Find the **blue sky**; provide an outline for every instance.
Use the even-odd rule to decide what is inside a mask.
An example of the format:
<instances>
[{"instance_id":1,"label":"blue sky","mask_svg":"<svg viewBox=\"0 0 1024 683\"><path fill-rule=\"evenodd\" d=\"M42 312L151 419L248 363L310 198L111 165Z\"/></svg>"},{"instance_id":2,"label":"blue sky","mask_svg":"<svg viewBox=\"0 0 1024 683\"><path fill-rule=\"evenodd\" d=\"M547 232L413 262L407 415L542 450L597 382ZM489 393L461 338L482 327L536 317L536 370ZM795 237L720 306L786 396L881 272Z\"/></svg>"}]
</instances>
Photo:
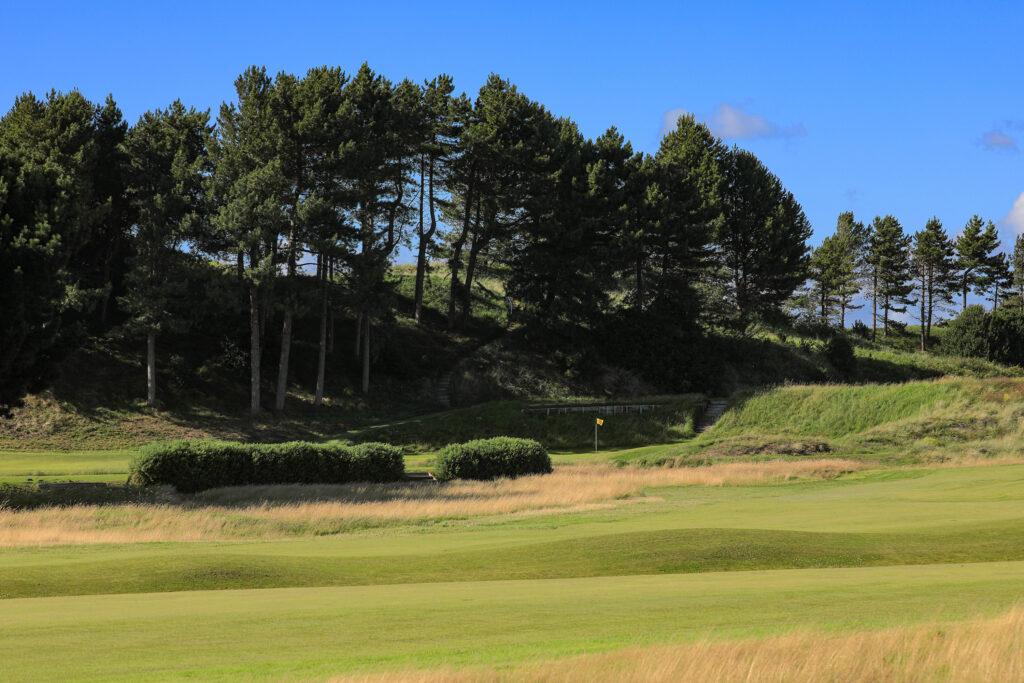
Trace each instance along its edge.
<instances>
[{"instance_id":1,"label":"blue sky","mask_svg":"<svg viewBox=\"0 0 1024 683\"><path fill-rule=\"evenodd\" d=\"M591 138L614 124L641 150L655 152L667 118L682 110L693 112L728 141L755 152L801 202L815 230L815 244L833 229L838 212L852 209L861 220L892 212L910 232L935 214L953 234L975 213L999 223L1005 242L1024 229L1024 3L806 3L516 3L270 2L78 3L7 1L0 15L0 97L6 110L20 92L78 88L95 101L112 92L130 121L177 98L205 109L233 96L232 80L250 63L298 73L314 65L332 64L354 72L364 60L392 79L422 80L443 71L454 75L457 88L474 94L490 72L498 72L556 113L574 118Z\"/></svg>"}]
</instances>

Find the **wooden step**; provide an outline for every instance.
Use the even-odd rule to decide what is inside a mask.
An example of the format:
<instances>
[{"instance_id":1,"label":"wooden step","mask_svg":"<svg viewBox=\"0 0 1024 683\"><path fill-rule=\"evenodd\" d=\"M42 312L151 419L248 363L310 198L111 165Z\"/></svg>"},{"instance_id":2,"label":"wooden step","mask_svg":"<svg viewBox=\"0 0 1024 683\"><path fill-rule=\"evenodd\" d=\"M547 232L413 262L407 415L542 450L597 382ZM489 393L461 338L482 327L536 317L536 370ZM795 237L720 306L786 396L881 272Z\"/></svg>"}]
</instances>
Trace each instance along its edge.
<instances>
[{"instance_id":1,"label":"wooden step","mask_svg":"<svg viewBox=\"0 0 1024 683\"><path fill-rule=\"evenodd\" d=\"M704 412L696 428L696 433L702 433L713 427L716 422L724 415L728 408L728 400L715 399L707 402Z\"/></svg>"}]
</instances>

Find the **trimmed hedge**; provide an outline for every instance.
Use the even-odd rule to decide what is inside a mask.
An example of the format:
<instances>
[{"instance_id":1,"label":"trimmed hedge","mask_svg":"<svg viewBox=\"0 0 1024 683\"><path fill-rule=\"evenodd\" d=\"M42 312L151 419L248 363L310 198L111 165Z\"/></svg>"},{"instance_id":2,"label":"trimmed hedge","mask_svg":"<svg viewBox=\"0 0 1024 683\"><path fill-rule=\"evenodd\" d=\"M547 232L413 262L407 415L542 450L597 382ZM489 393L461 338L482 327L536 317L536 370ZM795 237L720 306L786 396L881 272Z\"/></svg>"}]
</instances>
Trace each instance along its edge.
<instances>
[{"instance_id":1,"label":"trimmed hedge","mask_svg":"<svg viewBox=\"0 0 1024 683\"><path fill-rule=\"evenodd\" d=\"M461 444L451 444L440 451L436 460L435 475L439 480L449 480L457 478L485 480L500 477L515 477L528 474L545 474L553 472L550 458L542 445L535 440L507 437L476 440Z\"/></svg>"},{"instance_id":2,"label":"trimmed hedge","mask_svg":"<svg viewBox=\"0 0 1024 683\"><path fill-rule=\"evenodd\" d=\"M249 444L214 441L172 441L145 446L131 466L129 481L137 485L171 485L180 492L191 493L207 489L230 486L307 483L345 483L357 481L385 482L404 478L404 461L400 450L383 443L368 443L353 447L333 444L316 444L305 442L292 442L276 444Z\"/></svg>"}]
</instances>

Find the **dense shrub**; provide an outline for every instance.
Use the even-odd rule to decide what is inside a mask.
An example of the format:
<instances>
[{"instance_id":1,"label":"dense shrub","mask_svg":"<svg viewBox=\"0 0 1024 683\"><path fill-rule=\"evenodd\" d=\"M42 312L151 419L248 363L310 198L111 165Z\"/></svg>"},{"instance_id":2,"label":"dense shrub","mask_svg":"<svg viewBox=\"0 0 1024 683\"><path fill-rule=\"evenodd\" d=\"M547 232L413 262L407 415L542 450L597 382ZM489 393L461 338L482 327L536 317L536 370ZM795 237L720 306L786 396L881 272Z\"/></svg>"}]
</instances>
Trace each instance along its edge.
<instances>
[{"instance_id":1,"label":"dense shrub","mask_svg":"<svg viewBox=\"0 0 1024 683\"><path fill-rule=\"evenodd\" d=\"M942 342L943 350L951 355L967 357L989 358L989 349L988 316L981 305L972 305L967 307L954 319L950 321Z\"/></svg>"},{"instance_id":2,"label":"dense shrub","mask_svg":"<svg viewBox=\"0 0 1024 683\"><path fill-rule=\"evenodd\" d=\"M344 483L356 481L394 481L404 477L404 462L399 450L386 444L368 443L353 447L331 444L316 444L305 442L293 442L277 444L247 444L213 441L173 441L146 446L132 465L129 480L136 485L171 485L181 492L189 493L217 487L259 484L322 483Z\"/></svg>"},{"instance_id":3,"label":"dense shrub","mask_svg":"<svg viewBox=\"0 0 1024 683\"><path fill-rule=\"evenodd\" d=\"M824 352L825 356L831 365L841 374L850 374L856 369L856 359L853 345L844 335L833 335L825 345Z\"/></svg>"},{"instance_id":4,"label":"dense shrub","mask_svg":"<svg viewBox=\"0 0 1024 683\"><path fill-rule=\"evenodd\" d=\"M486 480L501 477L515 477L528 474L544 474L552 472L551 460L544 448L538 441L506 437L477 440L461 444L452 444L441 450L436 460L435 475L439 480L448 480L457 478Z\"/></svg>"},{"instance_id":5,"label":"dense shrub","mask_svg":"<svg viewBox=\"0 0 1024 683\"><path fill-rule=\"evenodd\" d=\"M942 340L942 348L945 353L958 356L982 358L1006 364L1017 365L1024 364L1024 316L1019 309L1001 309L986 313L980 305L970 305L959 316L950 322Z\"/></svg>"}]
</instances>

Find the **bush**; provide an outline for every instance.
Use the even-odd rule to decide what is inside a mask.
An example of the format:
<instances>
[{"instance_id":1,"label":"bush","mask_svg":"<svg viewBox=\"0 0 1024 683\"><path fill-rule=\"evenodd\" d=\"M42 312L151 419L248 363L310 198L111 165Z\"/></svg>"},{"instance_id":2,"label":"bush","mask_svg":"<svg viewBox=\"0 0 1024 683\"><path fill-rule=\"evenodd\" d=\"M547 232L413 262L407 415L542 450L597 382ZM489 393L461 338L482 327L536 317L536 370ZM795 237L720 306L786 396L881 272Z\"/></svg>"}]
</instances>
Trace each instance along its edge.
<instances>
[{"instance_id":1,"label":"bush","mask_svg":"<svg viewBox=\"0 0 1024 683\"><path fill-rule=\"evenodd\" d=\"M550 458L542 445L535 440L504 437L471 441L463 444L452 444L441 450L436 461L435 476L440 480L449 480L457 478L486 480L501 477L515 477L528 474L544 474L553 472Z\"/></svg>"},{"instance_id":2,"label":"bush","mask_svg":"<svg viewBox=\"0 0 1024 683\"><path fill-rule=\"evenodd\" d=\"M945 352L955 356L966 357L989 358L989 326L988 316L981 305L970 305L964 309L958 317L950 321L948 328L943 337L942 346Z\"/></svg>"},{"instance_id":3,"label":"bush","mask_svg":"<svg viewBox=\"0 0 1024 683\"><path fill-rule=\"evenodd\" d=\"M400 450L386 444L369 443L354 447L331 444L316 444L305 442L293 442L278 444L247 444L213 441L173 441L145 446L130 468L129 482L140 486L171 485L180 492L191 493L212 488L258 484L329 483L336 484L357 481L395 481L404 477L404 463Z\"/></svg>"},{"instance_id":4,"label":"bush","mask_svg":"<svg viewBox=\"0 0 1024 683\"><path fill-rule=\"evenodd\" d=\"M856 369L856 359L854 349L852 344L844 335L835 335L829 339L825 346L824 351L825 356L830 364L841 374L850 374Z\"/></svg>"}]
</instances>

